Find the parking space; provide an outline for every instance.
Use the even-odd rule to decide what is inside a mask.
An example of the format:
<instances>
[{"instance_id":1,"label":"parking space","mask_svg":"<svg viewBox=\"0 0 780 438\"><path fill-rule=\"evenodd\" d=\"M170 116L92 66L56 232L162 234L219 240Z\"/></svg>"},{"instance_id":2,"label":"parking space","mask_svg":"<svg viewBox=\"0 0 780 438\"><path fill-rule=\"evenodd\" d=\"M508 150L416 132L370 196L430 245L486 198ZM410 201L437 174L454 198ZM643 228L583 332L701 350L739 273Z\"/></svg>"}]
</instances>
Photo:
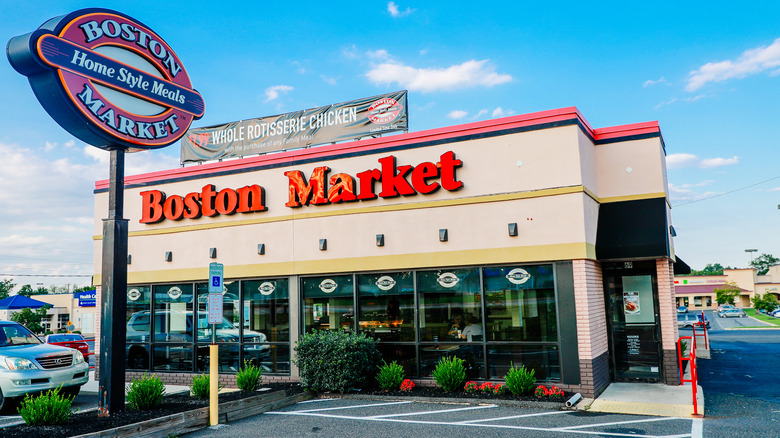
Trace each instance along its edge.
<instances>
[{"instance_id":1,"label":"parking space","mask_svg":"<svg viewBox=\"0 0 780 438\"><path fill-rule=\"evenodd\" d=\"M227 437L242 436L252 430L263 430L266 436L353 436L357 437L394 436L430 436L467 437L477 435L481 438L515 436L556 437L586 435L608 437L688 437L697 438L701 436L702 420L665 417L654 417L581 411L555 411L532 408L491 404L441 403L436 402L363 400L334 398L313 400L218 428L201 431L191 436Z\"/></svg>"}]
</instances>

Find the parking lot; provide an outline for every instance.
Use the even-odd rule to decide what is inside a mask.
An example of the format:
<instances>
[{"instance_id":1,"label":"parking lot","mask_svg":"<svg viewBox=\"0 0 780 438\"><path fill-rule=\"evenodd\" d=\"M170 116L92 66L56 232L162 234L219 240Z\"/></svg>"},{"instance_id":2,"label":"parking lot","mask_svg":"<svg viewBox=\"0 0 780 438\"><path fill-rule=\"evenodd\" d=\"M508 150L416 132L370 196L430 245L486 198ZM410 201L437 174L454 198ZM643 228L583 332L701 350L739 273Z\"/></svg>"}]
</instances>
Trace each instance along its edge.
<instances>
[{"instance_id":1,"label":"parking lot","mask_svg":"<svg viewBox=\"0 0 780 438\"><path fill-rule=\"evenodd\" d=\"M599 413L580 411L565 411L490 404L443 403L399 400L391 401L329 398L312 400L214 429L206 429L188 436L217 437L251 436L252 431L262 431L264 436L277 437L288 436L392 437L495 437L518 436L551 437L580 436L586 435L608 437L701 437L702 420Z\"/></svg>"}]
</instances>

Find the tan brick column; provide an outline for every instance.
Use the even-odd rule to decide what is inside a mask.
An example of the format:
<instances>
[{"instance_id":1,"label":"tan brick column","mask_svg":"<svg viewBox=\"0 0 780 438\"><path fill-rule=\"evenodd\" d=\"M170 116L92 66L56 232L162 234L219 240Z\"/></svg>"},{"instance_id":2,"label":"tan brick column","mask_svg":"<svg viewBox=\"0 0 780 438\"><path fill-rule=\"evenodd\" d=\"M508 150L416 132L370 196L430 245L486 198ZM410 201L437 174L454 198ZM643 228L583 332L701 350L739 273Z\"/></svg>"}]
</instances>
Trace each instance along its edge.
<instances>
[{"instance_id":1,"label":"tan brick column","mask_svg":"<svg viewBox=\"0 0 780 438\"><path fill-rule=\"evenodd\" d=\"M659 307L659 311L661 326L661 339L663 359L664 374L663 379L666 384L671 385L679 385L679 374L677 360L677 351L676 342L678 338L678 329L677 325L675 292L674 285L673 262L668 259L657 259L656 261Z\"/></svg>"},{"instance_id":2,"label":"tan brick column","mask_svg":"<svg viewBox=\"0 0 780 438\"><path fill-rule=\"evenodd\" d=\"M573 260L573 271L578 340L578 351L580 363L583 397L595 397L610 383L607 326L601 266L598 262L591 260Z\"/></svg>"}]
</instances>

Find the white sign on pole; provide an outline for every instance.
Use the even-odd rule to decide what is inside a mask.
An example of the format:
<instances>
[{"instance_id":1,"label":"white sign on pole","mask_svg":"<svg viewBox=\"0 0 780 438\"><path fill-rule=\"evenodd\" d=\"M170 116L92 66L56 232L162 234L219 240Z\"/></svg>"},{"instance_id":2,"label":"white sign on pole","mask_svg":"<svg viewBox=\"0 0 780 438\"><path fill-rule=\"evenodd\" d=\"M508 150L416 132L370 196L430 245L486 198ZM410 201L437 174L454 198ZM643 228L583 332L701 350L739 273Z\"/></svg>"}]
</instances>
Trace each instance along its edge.
<instances>
[{"instance_id":1,"label":"white sign on pole","mask_svg":"<svg viewBox=\"0 0 780 438\"><path fill-rule=\"evenodd\" d=\"M223 295L220 293L210 293L208 299L208 324L221 324L223 321Z\"/></svg>"}]
</instances>

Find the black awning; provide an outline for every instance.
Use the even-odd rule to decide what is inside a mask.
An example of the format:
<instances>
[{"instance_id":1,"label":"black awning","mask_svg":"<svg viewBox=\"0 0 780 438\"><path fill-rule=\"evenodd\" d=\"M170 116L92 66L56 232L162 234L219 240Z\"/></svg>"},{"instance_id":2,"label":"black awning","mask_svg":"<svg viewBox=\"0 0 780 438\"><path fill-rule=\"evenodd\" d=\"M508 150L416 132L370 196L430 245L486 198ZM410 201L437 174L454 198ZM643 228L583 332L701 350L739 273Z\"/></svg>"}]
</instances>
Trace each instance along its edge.
<instances>
[{"instance_id":1,"label":"black awning","mask_svg":"<svg viewBox=\"0 0 780 438\"><path fill-rule=\"evenodd\" d=\"M670 257L669 234L667 221L666 198L660 198L647 199L600 204L599 213L596 246L596 255L598 260L607 260L641 258Z\"/></svg>"},{"instance_id":2,"label":"black awning","mask_svg":"<svg viewBox=\"0 0 780 438\"><path fill-rule=\"evenodd\" d=\"M691 269L689 265L688 265L678 256L676 256L676 260L673 264L673 275L687 275L691 273Z\"/></svg>"}]
</instances>

